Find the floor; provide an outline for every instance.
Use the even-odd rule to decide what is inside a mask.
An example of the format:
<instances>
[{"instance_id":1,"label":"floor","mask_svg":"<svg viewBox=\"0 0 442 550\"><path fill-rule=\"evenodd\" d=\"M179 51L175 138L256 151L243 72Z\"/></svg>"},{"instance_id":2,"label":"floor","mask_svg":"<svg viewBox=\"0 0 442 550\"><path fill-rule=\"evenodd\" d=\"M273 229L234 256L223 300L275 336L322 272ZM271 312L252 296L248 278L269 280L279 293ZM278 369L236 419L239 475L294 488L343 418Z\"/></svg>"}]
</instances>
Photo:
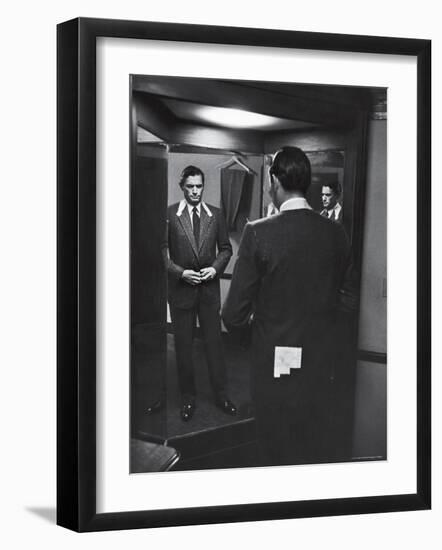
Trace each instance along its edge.
<instances>
[{"instance_id":1,"label":"floor","mask_svg":"<svg viewBox=\"0 0 442 550\"><path fill-rule=\"evenodd\" d=\"M196 336L194 343L194 360L197 391L196 409L193 418L187 422L181 421L180 408L181 401L178 389L173 334L167 334L167 406L161 411L153 415L146 415L144 401L137 409L135 422L136 428L132 435L138 439L173 446L179 450L181 458L175 469L194 469L204 467L229 467L252 462L255 451L253 446L254 430L253 412L251 404L249 366L247 351L234 344L227 335L224 341L224 347L228 381L229 396L239 410L235 417L227 415L215 406L209 380L208 370L202 340Z\"/></svg>"},{"instance_id":2,"label":"floor","mask_svg":"<svg viewBox=\"0 0 442 550\"><path fill-rule=\"evenodd\" d=\"M182 421L179 414L181 402L177 384L175 354L172 334L168 336L168 412L167 424L169 437L180 435L193 431L212 428L228 424L242 420L251 416L251 402L249 388L250 384L249 373L249 363L246 352L230 344L226 337L225 342L225 357L228 381L228 393L230 398L238 408L238 414L234 417L225 414L215 406L213 393L210 386L208 371L202 340L195 338L194 343L194 361L196 373L197 398L195 416L187 423Z\"/></svg>"},{"instance_id":3,"label":"floor","mask_svg":"<svg viewBox=\"0 0 442 550\"><path fill-rule=\"evenodd\" d=\"M167 334L167 382L167 406L157 414L146 415L146 405L142 391L140 405L137 409L132 436L135 441L132 441L131 462L137 466L130 471L154 471L149 456L153 456L151 449L135 443L137 441L155 443L177 451L180 459L171 466L175 470L197 470L215 468L249 467L259 465L257 461L258 450L256 445L255 424L250 394L250 369L247 351L225 338L224 347L230 398L237 405L238 413L234 418L225 414L214 405L202 339L196 337L194 341L194 360L197 391L197 404L194 416L189 422L183 422L180 417L180 405L181 401L178 389L173 335ZM351 459L346 452L345 456L329 461L342 461ZM154 449L156 459L159 451ZM164 359L157 364L164 365Z\"/></svg>"}]
</instances>

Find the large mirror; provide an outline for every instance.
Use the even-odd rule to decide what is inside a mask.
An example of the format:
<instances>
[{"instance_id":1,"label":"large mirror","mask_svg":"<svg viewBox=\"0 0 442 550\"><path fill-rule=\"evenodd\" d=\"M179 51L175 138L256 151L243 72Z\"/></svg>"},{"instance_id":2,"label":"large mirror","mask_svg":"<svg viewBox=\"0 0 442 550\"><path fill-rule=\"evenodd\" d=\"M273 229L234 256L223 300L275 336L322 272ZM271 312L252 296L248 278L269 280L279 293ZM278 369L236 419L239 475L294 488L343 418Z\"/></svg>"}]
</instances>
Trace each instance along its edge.
<instances>
[{"instance_id":1,"label":"large mirror","mask_svg":"<svg viewBox=\"0 0 442 550\"><path fill-rule=\"evenodd\" d=\"M227 332L219 314L229 292L244 228L248 222L279 214L269 193L270 181L269 170L274 154L284 146L300 147L310 160L312 179L306 198L314 211L342 226L351 245L357 286L360 287L363 254L367 127L375 93L379 100L379 90L280 83L225 81L135 75L131 76L131 472L258 466L254 403L251 393L250 341ZM356 392L358 317L355 313L351 325L344 327L347 346L341 361L348 363L344 394L334 396L342 402L340 430L327 461L355 460L355 420L358 396ZM378 443L372 457L385 458L385 435L382 426L376 434Z\"/></svg>"}]
</instances>

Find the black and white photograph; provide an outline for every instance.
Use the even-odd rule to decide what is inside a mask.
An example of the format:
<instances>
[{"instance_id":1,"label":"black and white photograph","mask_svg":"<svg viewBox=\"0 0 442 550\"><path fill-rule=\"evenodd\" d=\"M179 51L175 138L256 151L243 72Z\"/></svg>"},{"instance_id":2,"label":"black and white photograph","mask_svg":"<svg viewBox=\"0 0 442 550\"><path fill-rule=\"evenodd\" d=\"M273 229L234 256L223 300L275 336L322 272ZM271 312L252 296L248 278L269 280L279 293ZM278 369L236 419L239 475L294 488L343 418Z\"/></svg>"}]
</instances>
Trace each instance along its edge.
<instances>
[{"instance_id":1,"label":"black and white photograph","mask_svg":"<svg viewBox=\"0 0 442 550\"><path fill-rule=\"evenodd\" d=\"M375 0L360 5L351 0L294 3L278 0L262 5L250 0L139 2L25 0L4 5L2 35L2 250L2 449L2 548L15 550L42 545L47 550L139 548L190 550L271 550L281 545L310 550L439 549L442 517L442 402L440 398L442 346L442 215L442 155L442 35L437 1L398 4Z\"/></svg>"},{"instance_id":2,"label":"black and white photograph","mask_svg":"<svg viewBox=\"0 0 442 550\"><path fill-rule=\"evenodd\" d=\"M132 74L130 78L130 407L130 473L264 467L387 460L387 88L283 82L208 79Z\"/></svg>"}]
</instances>

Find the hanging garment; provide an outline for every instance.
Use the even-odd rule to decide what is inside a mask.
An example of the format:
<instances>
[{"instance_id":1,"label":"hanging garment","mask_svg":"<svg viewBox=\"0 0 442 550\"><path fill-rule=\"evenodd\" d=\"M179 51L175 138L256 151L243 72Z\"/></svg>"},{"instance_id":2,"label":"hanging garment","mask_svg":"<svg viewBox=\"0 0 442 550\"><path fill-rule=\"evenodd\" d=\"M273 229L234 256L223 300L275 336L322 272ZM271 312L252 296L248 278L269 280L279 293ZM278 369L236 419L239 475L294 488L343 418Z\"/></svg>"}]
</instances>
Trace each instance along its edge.
<instances>
[{"instance_id":1,"label":"hanging garment","mask_svg":"<svg viewBox=\"0 0 442 550\"><path fill-rule=\"evenodd\" d=\"M253 175L243 170L230 169L226 168L221 171L221 202L228 229L230 231L236 231L240 213L244 213L249 214L250 207L251 185L253 185Z\"/></svg>"}]
</instances>

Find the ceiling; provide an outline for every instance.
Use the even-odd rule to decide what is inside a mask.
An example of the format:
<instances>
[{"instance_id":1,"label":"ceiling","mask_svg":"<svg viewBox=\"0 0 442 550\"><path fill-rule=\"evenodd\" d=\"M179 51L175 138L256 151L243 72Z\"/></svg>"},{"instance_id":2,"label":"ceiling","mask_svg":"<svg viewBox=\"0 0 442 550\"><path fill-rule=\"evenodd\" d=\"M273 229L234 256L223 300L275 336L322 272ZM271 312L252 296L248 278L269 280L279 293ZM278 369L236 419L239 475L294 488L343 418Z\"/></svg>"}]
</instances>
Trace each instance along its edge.
<instances>
[{"instance_id":1,"label":"ceiling","mask_svg":"<svg viewBox=\"0 0 442 550\"><path fill-rule=\"evenodd\" d=\"M260 131L272 131L297 130L315 127L319 125L296 120L258 113L253 117L254 112L243 110L244 114L250 115L242 123L241 111L228 108L181 100L166 98L162 98L163 105L179 120L217 127L228 128L246 129Z\"/></svg>"},{"instance_id":2,"label":"ceiling","mask_svg":"<svg viewBox=\"0 0 442 550\"><path fill-rule=\"evenodd\" d=\"M351 125L361 108L366 109L370 102L369 93L366 88L288 83L207 79L140 75L132 75L132 90L148 102L155 105L158 110L172 122L176 121L221 128L231 128L270 132L294 131L324 127L342 127ZM223 109L236 109L238 118L242 118L240 112L255 113L259 115L256 123L250 122L244 126L237 126L238 120L228 120L231 113L222 114ZM218 111L217 116L206 112L209 106Z\"/></svg>"},{"instance_id":3,"label":"ceiling","mask_svg":"<svg viewBox=\"0 0 442 550\"><path fill-rule=\"evenodd\" d=\"M385 90L359 87L252 81L226 80L143 75L132 75L131 80L134 101L137 105L138 121L138 142L148 142L161 141L173 144L185 144L253 152L262 149L263 143L288 133L323 130L345 132L352 128L363 112L367 113L372 110L374 93L379 103L379 95L386 97ZM146 130L150 130L161 137L157 138Z\"/></svg>"}]
</instances>

